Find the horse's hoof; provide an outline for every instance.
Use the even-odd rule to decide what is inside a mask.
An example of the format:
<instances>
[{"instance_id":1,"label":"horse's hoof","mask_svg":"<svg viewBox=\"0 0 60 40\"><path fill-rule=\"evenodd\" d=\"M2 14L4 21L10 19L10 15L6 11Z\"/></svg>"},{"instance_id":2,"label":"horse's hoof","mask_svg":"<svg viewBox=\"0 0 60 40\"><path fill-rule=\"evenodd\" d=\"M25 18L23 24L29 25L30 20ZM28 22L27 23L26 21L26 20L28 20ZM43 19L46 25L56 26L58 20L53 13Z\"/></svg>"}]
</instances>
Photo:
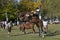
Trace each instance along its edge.
<instances>
[{"instance_id":1,"label":"horse's hoof","mask_svg":"<svg viewBox=\"0 0 60 40\"><path fill-rule=\"evenodd\" d=\"M44 38L44 35L42 35L42 38Z\"/></svg>"},{"instance_id":2,"label":"horse's hoof","mask_svg":"<svg viewBox=\"0 0 60 40\"><path fill-rule=\"evenodd\" d=\"M36 32L33 32L34 35Z\"/></svg>"},{"instance_id":3,"label":"horse's hoof","mask_svg":"<svg viewBox=\"0 0 60 40\"><path fill-rule=\"evenodd\" d=\"M10 34L8 31L8 36Z\"/></svg>"},{"instance_id":4,"label":"horse's hoof","mask_svg":"<svg viewBox=\"0 0 60 40\"><path fill-rule=\"evenodd\" d=\"M26 34L26 32L23 33Z\"/></svg>"},{"instance_id":5,"label":"horse's hoof","mask_svg":"<svg viewBox=\"0 0 60 40\"><path fill-rule=\"evenodd\" d=\"M42 38L44 38L44 36L46 35L42 34Z\"/></svg>"},{"instance_id":6,"label":"horse's hoof","mask_svg":"<svg viewBox=\"0 0 60 40\"><path fill-rule=\"evenodd\" d=\"M39 37L41 36L40 34Z\"/></svg>"}]
</instances>

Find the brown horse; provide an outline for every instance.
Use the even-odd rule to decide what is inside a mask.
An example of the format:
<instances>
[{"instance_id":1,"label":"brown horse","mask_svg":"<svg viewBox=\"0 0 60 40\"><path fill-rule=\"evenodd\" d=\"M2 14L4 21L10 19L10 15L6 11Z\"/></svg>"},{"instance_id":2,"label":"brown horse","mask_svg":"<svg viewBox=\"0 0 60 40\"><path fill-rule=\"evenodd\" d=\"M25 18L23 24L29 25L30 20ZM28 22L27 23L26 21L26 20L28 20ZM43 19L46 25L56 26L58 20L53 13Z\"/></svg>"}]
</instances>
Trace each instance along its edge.
<instances>
[{"instance_id":1,"label":"brown horse","mask_svg":"<svg viewBox=\"0 0 60 40\"><path fill-rule=\"evenodd\" d=\"M25 22L24 22L20 24L20 30L21 30L25 33L26 33L25 30L26 29L33 29L33 32L35 32L34 25L35 23L37 25L39 32L39 37L40 35L40 30L44 31L43 30L43 21L38 18L40 17L36 16L37 14L34 16L32 16L30 21L28 21L30 22L26 24ZM24 14L23 18L24 18L25 21L29 20L30 19L26 16L24 16L28 13ZM29 13L28 11L29 16L31 13L32 12Z\"/></svg>"},{"instance_id":2,"label":"brown horse","mask_svg":"<svg viewBox=\"0 0 60 40\"><path fill-rule=\"evenodd\" d=\"M20 24L20 30L24 32L24 34L26 34L25 29L32 29L34 34L35 31L34 26L34 22L33 24L31 21L27 23L24 22Z\"/></svg>"},{"instance_id":3,"label":"brown horse","mask_svg":"<svg viewBox=\"0 0 60 40\"><path fill-rule=\"evenodd\" d=\"M40 20L36 17L32 17L32 18L29 23L26 24L24 21L21 25L20 23L20 30L22 30L25 34L25 29L33 29L33 33L35 33L34 24L36 24L38 28L39 32L39 37L40 35L40 30L43 26L43 24L42 20Z\"/></svg>"}]
</instances>

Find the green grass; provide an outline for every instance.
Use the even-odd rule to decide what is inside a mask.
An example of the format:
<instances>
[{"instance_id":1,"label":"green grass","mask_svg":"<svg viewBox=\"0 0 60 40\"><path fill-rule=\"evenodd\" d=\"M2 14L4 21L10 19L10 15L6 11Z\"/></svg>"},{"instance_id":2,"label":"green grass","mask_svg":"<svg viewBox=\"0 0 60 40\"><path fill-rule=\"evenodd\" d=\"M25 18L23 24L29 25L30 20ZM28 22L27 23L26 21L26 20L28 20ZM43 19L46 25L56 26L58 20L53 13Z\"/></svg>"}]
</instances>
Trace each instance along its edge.
<instances>
[{"instance_id":1,"label":"green grass","mask_svg":"<svg viewBox=\"0 0 60 40\"><path fill-rule=\"evenodd\" d=\"M49 24L48 27L48 31L49 35L45 36L45 38L39 37L38 34L39 33L35 34L32 33L24 35L23 32L20 31L18 27L15 26L15 28L14 26L10 35L10 37L8 37L7 30L8 29L2 30L0 27L0 40L60 40L60 24ZM27 32L32 32L32 30L30 29L28 30L25 31ZM35 26L36 33L37 31L38 32L37 28Z\"/></svg>"}]
</instances>

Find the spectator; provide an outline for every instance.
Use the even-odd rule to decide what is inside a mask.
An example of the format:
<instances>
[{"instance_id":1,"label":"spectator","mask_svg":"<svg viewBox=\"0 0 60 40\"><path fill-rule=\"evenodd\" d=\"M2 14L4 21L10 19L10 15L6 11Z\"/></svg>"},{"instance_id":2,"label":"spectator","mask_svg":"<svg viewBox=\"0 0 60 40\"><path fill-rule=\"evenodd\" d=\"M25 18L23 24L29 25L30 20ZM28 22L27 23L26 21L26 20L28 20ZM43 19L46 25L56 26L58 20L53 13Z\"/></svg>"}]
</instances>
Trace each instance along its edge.
<instances>
[{"instance_id":1,"label":"spectator","mask_svg":"<svg viewBox=\"0 0 60 40\"><path fill-rule=\"evenodd\" d=\"M45 18L43 21L43 29L44 33L47 33L48 26L48 22Z\"/></svg>"},{"instance_id":2,"label":"spectator","mask_svg":"<svg viewBox=\"0 0 60 40\"><path fill-rule=\"evenodd\" d=\"M7 22L7 24L8 34L12 33L11 32L12 26L12 21L11 21Z\"/></svg>"}]
</instances>

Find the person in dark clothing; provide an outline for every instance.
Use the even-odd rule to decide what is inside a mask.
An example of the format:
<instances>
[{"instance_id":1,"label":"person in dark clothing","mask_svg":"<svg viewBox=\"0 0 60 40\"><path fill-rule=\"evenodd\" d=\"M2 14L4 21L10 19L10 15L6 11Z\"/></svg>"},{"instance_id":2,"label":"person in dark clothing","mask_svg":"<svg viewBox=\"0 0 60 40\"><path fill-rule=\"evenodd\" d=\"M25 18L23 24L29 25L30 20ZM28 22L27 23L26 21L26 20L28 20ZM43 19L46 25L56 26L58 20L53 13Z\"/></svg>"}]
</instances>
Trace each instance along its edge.
<instances>
[{"instance_id":1,"label":"person in dark clothing","mask_svg":"<svg viewBox=\"0 0 60 40\"><path fill-rule=\"evenodd\" d=\"M11 21L7 23L7 27L8 33L9 35L11 33L12 25L12 21Z\"/></svg>"}]
</instances>

